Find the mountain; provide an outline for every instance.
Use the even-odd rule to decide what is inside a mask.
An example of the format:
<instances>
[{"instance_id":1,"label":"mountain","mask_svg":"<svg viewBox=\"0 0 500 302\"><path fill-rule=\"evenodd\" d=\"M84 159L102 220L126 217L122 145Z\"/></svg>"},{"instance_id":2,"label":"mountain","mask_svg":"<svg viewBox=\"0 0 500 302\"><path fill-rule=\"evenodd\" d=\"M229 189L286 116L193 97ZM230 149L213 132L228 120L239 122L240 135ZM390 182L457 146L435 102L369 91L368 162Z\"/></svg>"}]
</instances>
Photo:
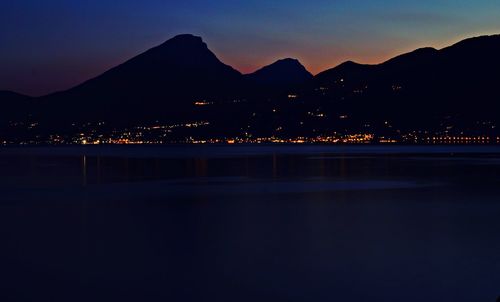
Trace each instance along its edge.
<instances>
[{"instance_id":1,"label":"mountain","mask_svg":"<svg viewBox=\"0 0 500 302\"><path fill-rule=\"evenodd\" d=\"M7 92L0 92L0 101L7 106L0 114L0 122L17 121L16 125L37 125L29 130L25 137L36 135L83 133L103 121L106 125L100 132L154 124L167 125L164 135L180 139L193 136L198 137L312 136L335 133L369 133L399 135L413 132L456 134L468 133L497 135L500 124L500 55L500 35L478 37L464 40L443 49L423 48L398 56L380 64L370 65L348 61L313 77L296 59L280 60L251 74L244 75L219 60L208 48L201 38L191 35L179 35L86 82L71 89L38 98L31 98ZM191 126L200 122L204 127Z\"/></svg>"},{"instance_id":2,"label":"mountain","mask_svg":"<svg viewBox=\"0 0 500 302\"><path fill-rule=\"evenodd\" d=\"M132 122L146 119L173 118L190 110L195 102L203 100L222 100L235 98L243 86L242 75L231 67L222 63L208 48L201 38L187 34L177 36L156 47L151 49L108 71L103 74L69 90L46 96L40 99L38 110L42 116L52 112L64 113L64 119L85 120L113 120Z\"/></svg>"},{"instance_id":3,"label":"mountain","mask_svg":"<svg viewBox=\"0 0 500 302\"><path fill-rule=\"evenodd\" d=\"M247 80L264 88L278 90L285 90L289 88L292 88L305 83L313 78L313 76L298 60L290 58L279 60L252 73L245 76Z\"/></svg>"},{"instance_id":4,"label":"mountain","mask_svg":"<svg viewBox=\"0 0 500 302\"><path fill-rule=\"evenodd\" d=\"M474 123L490 125L498 120L498 112L500 108L500 73L496 72L500 69L500 35L493 35L468 39L440 50L424 48L399 56L377 65L363 65L352 62L347 62L317 75L303 93L308 100L327 108L333 114L349 114L358 124L371 122L382 124L388 120L393 122L401 129L422 129L428 127L440 127L446 124L448 129L468 127Z\"/></svg>"},{"instance_id":5,"label":"mountain","mask_svg":"<svg viewBox=\"0 0 500 302\"><path fill-rule=\"evenodd\" d=\"M13 92L9 91L0 91L0 102L2 109L0 112L0 123L4 124L5 123L11 120L24 120L27 118L31 97Z\"/></svg>"}]
</instances>

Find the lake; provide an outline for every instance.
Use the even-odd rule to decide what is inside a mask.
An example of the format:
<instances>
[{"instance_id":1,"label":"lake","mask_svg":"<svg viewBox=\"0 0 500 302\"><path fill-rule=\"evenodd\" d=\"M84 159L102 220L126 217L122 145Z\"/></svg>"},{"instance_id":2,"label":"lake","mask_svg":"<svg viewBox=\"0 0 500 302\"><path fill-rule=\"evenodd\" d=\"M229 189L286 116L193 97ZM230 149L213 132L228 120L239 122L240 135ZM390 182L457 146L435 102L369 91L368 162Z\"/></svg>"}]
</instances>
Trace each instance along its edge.
<instances>
[{"instance_id":1,"label":"lake","mask_svg":"<svg viewBox=\"0 0 500 302\"><path fill-rule=\"evenodd\" d=\"M0 301L367 301L495 301L500 294L500 147L373 146L241 146L28 147L0 149Z\"/></svg>"}]
</instances>

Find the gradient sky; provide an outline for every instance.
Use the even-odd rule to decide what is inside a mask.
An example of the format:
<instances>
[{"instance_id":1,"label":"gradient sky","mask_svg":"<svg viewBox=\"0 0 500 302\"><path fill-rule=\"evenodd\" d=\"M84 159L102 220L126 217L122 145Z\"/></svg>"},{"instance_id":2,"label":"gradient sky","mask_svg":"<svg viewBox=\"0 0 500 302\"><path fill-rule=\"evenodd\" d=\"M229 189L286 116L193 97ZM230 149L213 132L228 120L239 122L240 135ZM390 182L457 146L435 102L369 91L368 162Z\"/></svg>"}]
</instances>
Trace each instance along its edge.
<instances>
[{"instance_id":1,"label":"gradient sky","mask_svg":"<svg viewBox=\"0 0 500 302\"><path fill-rule=\"evenodd\" d=\"M325 0L313 1L295 0L281 1L259 0L251 1L229 0L186 0L182 1L158 0L11 0L0 3L0 90L12 90L32 95L39 95L71 87L112 67L180 33L192 33L201 36L222 61L245 73L250 72L283 57L296 57L314 74L349 59L362 63L378 63L397 54L425 46L442 47L466 37L484 34L500 33L500 1L484 0L422 0L418 1L396 0Z\"/></svg>"}]
</instances>

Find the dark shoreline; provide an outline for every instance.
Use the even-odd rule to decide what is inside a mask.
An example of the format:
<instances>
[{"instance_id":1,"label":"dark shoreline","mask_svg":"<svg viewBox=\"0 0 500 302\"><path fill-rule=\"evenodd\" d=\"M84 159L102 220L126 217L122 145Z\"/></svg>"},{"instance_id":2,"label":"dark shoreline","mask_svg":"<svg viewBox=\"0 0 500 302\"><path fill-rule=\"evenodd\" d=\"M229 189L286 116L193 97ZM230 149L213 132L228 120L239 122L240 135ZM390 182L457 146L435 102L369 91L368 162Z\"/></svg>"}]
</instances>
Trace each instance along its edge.
<instances>
[{"instance_id":1,"label":"dark shoreline","mask_svg":"<svg viewBox=\"0 0 500 302\"><path fill-rule=\"evenodd\" d=\"M162 158L169 157L208 157L231 156L256 156L273 154L282 155L299 155L303 154L339 157L348 155L349 156L413 156L420 157L424 156L443 157L500 157L500 145L376 145L311 145L273 144L210 145L173 144L171 145L94 145L82 146L78 145L66 146L14 146L0 147L0 156L21 155L64 156L102 156L119 157L123 156L130 157L158 157ZM168 149L168 154L162 152Z\"/></svg>"}]
</instances>

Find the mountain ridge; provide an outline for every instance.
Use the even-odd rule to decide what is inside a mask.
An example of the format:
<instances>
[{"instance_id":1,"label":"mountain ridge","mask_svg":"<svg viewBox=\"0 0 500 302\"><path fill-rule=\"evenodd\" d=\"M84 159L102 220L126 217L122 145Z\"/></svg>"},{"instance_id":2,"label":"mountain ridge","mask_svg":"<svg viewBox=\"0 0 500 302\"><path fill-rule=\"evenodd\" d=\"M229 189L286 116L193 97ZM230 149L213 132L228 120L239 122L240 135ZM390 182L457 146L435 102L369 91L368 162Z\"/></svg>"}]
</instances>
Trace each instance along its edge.
<instances>
[{"instance_id":1,"label":"mountain ridge","mask_svg":"<svg viewBox=\"0 0 500 302\"><path fill-rule=\"evenodd\" d=\"M364 64L348 61L313 76L298 60L289 58L278 60L250 74L243 74L218 59L201 37L186 34L176 36L71 89L38 98L24 99L21 114L12 114L17 118L26 116L49 129L60 129L70 125L104 121L117 127L126 127L157 122L174 124L189 121L204 121L210 125L210 135L232 134L257 135L309 135L334 131L392 131L384 126L390 122L393 131L410 131L414 129L429 129L446 132L455 129L471 131L484 124L494 130L499 119L496 114L500 109L500 91L496 88L500 82L500 76L497 71L500 67L500 35L483 36L467 39L441 49L426 47L402 54L378 64Z\"/></svg>"}]
</instances>

